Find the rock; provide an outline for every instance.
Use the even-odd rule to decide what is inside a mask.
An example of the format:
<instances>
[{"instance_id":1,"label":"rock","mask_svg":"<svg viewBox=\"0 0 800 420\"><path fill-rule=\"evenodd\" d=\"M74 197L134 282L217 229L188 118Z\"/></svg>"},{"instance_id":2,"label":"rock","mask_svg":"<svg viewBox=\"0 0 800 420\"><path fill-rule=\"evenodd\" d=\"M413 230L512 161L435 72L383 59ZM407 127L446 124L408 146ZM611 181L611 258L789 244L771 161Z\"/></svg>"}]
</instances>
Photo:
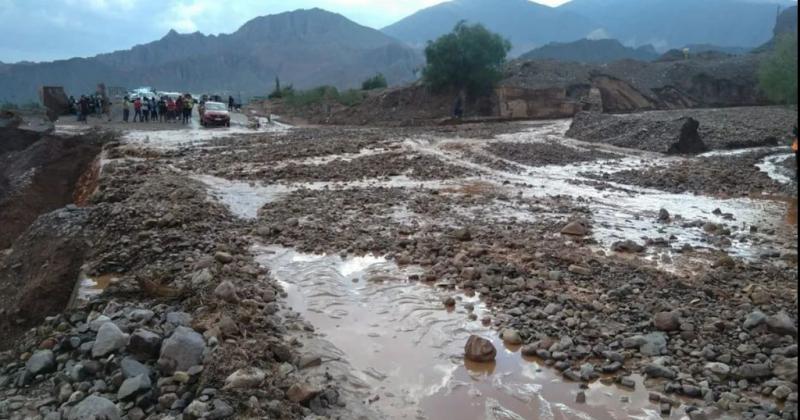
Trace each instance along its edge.
<instances>
[{"instance_id":1,"label":"rock","mask_svg":"<svg viewBox=\"0 0 800 420\"><path fill-rule=\"evenodd\" d=\"M208 268L203 268L202 270L198 271L193 274L190 282L193 289L197 290L202 289L213 281L213 276L211 272Z\"/></svg>"},{"instance_id":2,"label":"rock","mask_svg":"<svg viewBox=\"0 0 800 420\"><path fill-rule=\"evenodd\" d=\"M142 329L138 329L131 334L128 347L128 351L135 357L140 360L147 360L154 359L158 357L162 341L161 337L157 334L147 330Z\"/></svg>"},{"instance_id":3,"label":"rock","mask_svg":"<svg viewBox=\"0 0 800 420\"><path fill-rule=\"evenodd\" d=\"M221 283L216 287L214 291L214 295L218 298L226 302L231 303L237 303L239 299L236 288L231 281L226 280Z\"/></svg>"},{"instance_id":4,"label":"rock","mask_svg":"<svg viewBox=\"0 0 800 420\"><path fill-rule=\"evenodd\" d=\"M779 357L775 359L772 373L779 378L788 382L797 383L798 377L798 357L786 358L788 357Z\"/></svg>"},{"instance_id":5,"label":"rock","mask_svg":"<svg viewBox=\"0 0 800 420\"><path fill-rule=\"evenodd\" d=\"M543 312L547 315L553 315L561 311L563 308L562 306L556 303L549 303L543 310Z\"/></svg>"},{"instance_id":6,"label":"rock","mask_svg":"<svg viewBox=\"0 0 800 420\"><path fill-rule=\"evenodd\" d=\"M227 264L232 263L234 259L232 255L226 252L225 252L220 251L215 253L214 258L219 262L223 264Z\"/></svg>"},{"instance_id":7,"label":"rock","mask_svg":"<svg viewBox=\"0 0 800 420\"><path fill-rule=\"evenodd\" d=\"M135 309L127 314L127 317L130 321L138 323L144 323L148 322L153 318L155 314L153 311L145 309Z\"/></svg>"},{"instance_id":8,"label":"rock","mask_svg":"<svg viewBox=\"0 0 800 420\"><path fill-rule=\"evenodd\" d=\"M91 321L90 320L89 326L91 330L97 332L103 324L111 322L111 320L108 316L104 315L99 315Z\"/></svg>"},{"instance_id":9,"label":"rock","mask_svg":"<svg viewBox=\"0 0 800 420\"><path fill-rule=\"evenodd\" d=\"M149 377L151 371L149 367L129 357L123 358L120 364L122 373L125 378L132 378L140 375L144 375Z\"/></svg>"},{"instance_id":10,"label":"rock","mask_svg":"<svg viewBox=\"0 0 800 420\"><path fill-rule=\"evenodd\" d=\"M711 372L715 374L724 378L728 376L731 372L731 367L726 364L718 362L708 362L704 367Z\"/></svg>"},{"instance_id":11,"label":"rock","mask_svg":"<svg viewBox=\"0 0 800 420\"><path fill-rule=\"evenodd\" d=\"M586 402L586 395L584 391L579 391L577 395L576 396L576 403L581 404L587 403Z\"/></svg>"},{"instance_id":12,"label":"rock","mask_svg":"<svg viewBox=\"0 0 800 420\"><path fill-rule=\"evenodd\" d=\"M797 336L798 333L796 323L789 315L782 311L775 315L769 317L766 321L769 331L781 335L786 335Z\"/></svg>"},{"instance_id":13,"label":"rock","mask_svg":"<svg viewBox=\"0 0 800 420\"><path fill-rule=\"evenodd\" d=\"M183 414L189 418L193 418L198 419L204 417L209 410L209 407L207 403L198 400L194 400L184 409Z\"/></svg>"},{"instance_id":14,"label":"rock","mask_svg":"<svg viewBox=\"0 0 800 420\"><path fill-rule=\"evenodd\" d=\"M207 418L211 420L218 420L226 418L232 416L235 412L233 408L229 404L222 400L218 399L212 401L213 409L208 413Z\"/></svg>"},{"instance_id":15,"label":"rock","mask_svg":"<svg viewBox=\"0 0 800 420\"><path fill-rule=\"evenodd\" d=\"M666 209L662 208L659 211L658 217L658 221L664 222L668 222L671 218L670 214Z\"/></svg>"},{"instance_id":16,"label":"rock","mask_svg":"<svg viewBox=\"0 0 800 420\"><path fill-rule=\"evenodd\" d=\"M295 383L286 391L286 396L289 400L293 402L302 404L306 403L315 397L319 392L319 391L307 384L301 383Z\"/></svg>"},{"instance_id":17,"label":"rock","mask_svg":"<svg viewBox=\"0 0 800 420\"><path fill-rule=\"evenodd\" d=\"M625 240L627 241L622 241L616 242L612 244L612 251L622 253L640 253L645 250L644 246L640 245L635 242L630 240Z\"/></svg>"},{"instance_id":18,"label":"rock","mask_svg":"<svg viewBox=\"0 0 800 420\"><path fill-rule=\"evenodd\" d=\"M442 301L445 307L451 308L455 306L456 304L456 300L452 296L448 296L444 298L443 297Z\"/></svg>"},{"instance_id":19,"label":"rock","mask_svg":"<svg viewBox=\"0 0 800 420\"><path fill-rule=\"evenodd\" d=\"M578 265L570 265L567 270L571 273L586 276L588 276L592 274L592 272L590 268L585 267Z\"/></svg>"},{"instance_id":20,"label":"rock","mask_svg":"<svg viewBox=\"0 0 800 420\"><path fill-rule=\"evenodd\" d=\"M772 375L772 370L767 364L763 363L750 363L742 365L736 370L734 374L737 378L742 379L755 379L760 378L767 377Z\"/></svg>"},{"instance_id":21,"label":"rock","mask_svg":"<svg viewBox=\"0 0 800 420\"><path fill-rule=\"evenodd\" d=\"M177 370L180 371L187 371L190 367L201 364L206 346L202 336L191 328L180 326L175 329L171 336L163 342L158 363L162 370L166 374L170 374Z\"/></svg>"},{"instance_id":22,"label":"rock","mask_svg":"<svg viewBox=\"0 0 800 420\"><path fill-rule=\"evenodd\" d=\"M465 358L471 361L481 363L494 361L497 353L496 349L491 341L476 335L471 335L465 345Z\"/></svg>"},{"instance_id":23,"label":"rock","mask_svg":"<svg viewBox=\"0 0 800 420\"><path fill-rule=\"evenodd\" d=\"M222 389L237 389L256 388L265 380L266 374L263 370L251 367L238 370L233 373L226 378L224 388Z\"/></svg>"},{"instance_id":24,"label":"rock","mask_svg":"<svg viewBox=\"0 0 800 420\"><path fill-rule=\"evenodd\" d=\"M655 315L653 321L654 326L657 330L666 332L679 330L680 326L680 314L676 311L671 311L669 312L660 312Z\"/></svg>"},{"instance_id":25,"label":"rock","mask_svg":"<svg viewBox=\"0 0 800 420\"><path fill-rule=\"evenodd\" d=\"M538 356L538 353L539 349L537 345L533 344L529 344L524 346L523 346L521 350L521 354L526 357L534 357Z\"/></svg>"},{"instance_id":26,"label":"rock","mask_svg":"<svg viewBox=\"0 0 800 420\"><path fill-rule=\"evenodd\" d=\"M166 323L176 326L182 326L189 327L192 321L192 317L190 314L183 312L168 312L166 316Z\"/></svg>"},{"instance_id":27,"label":"rock","mask_svg":"<svg viewBox=\"0 0 800 420\"><path fill-rule=\"evenodd\" d=\"M128 342L129 336L121 331L114 323L108 322L102 325L99 329L92 348L92 357L102 357L118 350L124 349Z\"/></svg>"},{"instance_id":28,"label":"rock","mask_svg":"<svg viewBox=\"0 0 800 420\"><path fill-rule=\"evenodd\" d=\"M575 220L570 222L561 230L561 234L573 236L584 236L588 234L588 227L586 223L581 220Z\"/></svg>"},{"instance_id":29,"label":"rock","mask_svg":"<svg viewBox=\"0 0 800 420\"><path fill-rule=\"evenodd\" d=\"M772 394L776 399L780 400L784 400L793 392L791 388L786 385L780 385L773 390Z\"/></svg>"},{"instance_id":30,"label":"rock","mask_svg":"<svg viewBox=\"0 0 800 420\"><path fill-rule=\"evenodd\" d=\"M472 238L471 234L469 230L465 228L461 229L457 229L453 234L454 238L458 240L463 242L470 241Z\"/></svg>"},{"instance_id":31,"label":"rock","mask_svg":"<svg viewBox=\"0 0 800 420\"><path fill-rule=\"evenodd\" d=\"M522 339L519 332L514 329L508 328L501 331L501 339L506 343L512 345L519 345L523 343Z\"/></svg>"},{"instance_id":32,"label":"rock","mask_svg":"<svg viewBox=\"0 0 800 420\"><path fill-rule=\"evenodd\" d=\"M139 375L125 380L120 387L117 393L117 398L123 401L134 398L150 389L152 385L148 376L144 374Z\"/></svg>"},{"instance_id":33,"label":"rock","mask_svg":"<svg viewBox=\"0 0 800 420\"><path fill-rule=\"evenodd\" d=\"M644 372L648 377L655 378L674 379L678 376L673 370L660 364L652 363L645 367Z\"/></svg>"},{"instance_id":34,"label":"rock","mask_svg":"<svg viewBox=\"0 0 800 420\"><path fill-rule=\"evenodd\" d=\"M662 332L655 332L645 335L639 335L623 339L623 346L627 348L637 347L640 353L645 356L659 356L667 352L667 342L665 334Z\"/></svg>"},{"instance_id":35,"label":"rock","mask_svg":"<svg viewBox=\"0 0 800 420\"><path fill-rule=\"evenodd\" d=\"M750 313L746 318L742 326L746 329L752 329L766 322L767 318L766 314L757 310Z\"/></svg>"},{"instance_id":36,"label":"rock","mask_svg":"<svg viewBox=\"0 0 800 420\"><path fill-rule=\"evenodd\" d=\"M111 401L102 397L92 395L84 399L75 406L70 409L67 416L67 420L85 420L89 419L102 420L121 420L121 410Z\"/></svg>"},{"instance_id":37,"label":"rock","mask_svg":"<svg viewBox=\"0 0 800 420\"><path fill-rule=\"evenodd\" d=\"M56 366L55 354L50 350L41 350L34 353L27 361L25 367L27 372L32 376L51 372L55 370Z\"/></svg>"}]
</instances>

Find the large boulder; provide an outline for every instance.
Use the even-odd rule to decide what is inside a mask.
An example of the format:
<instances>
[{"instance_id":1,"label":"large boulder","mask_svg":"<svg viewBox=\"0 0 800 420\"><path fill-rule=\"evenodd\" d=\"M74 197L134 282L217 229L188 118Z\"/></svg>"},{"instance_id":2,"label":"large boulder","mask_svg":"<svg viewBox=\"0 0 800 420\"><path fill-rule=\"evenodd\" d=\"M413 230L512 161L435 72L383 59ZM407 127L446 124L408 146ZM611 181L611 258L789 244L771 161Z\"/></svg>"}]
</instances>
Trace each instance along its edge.
<instances>
[{"instance_id":1,"label":"large boulder","mask_svg":"<svg viewBox=\"0 0 800 420\"><path fill-rule=\"evenodd\" d=\"M202 364L203 357L206 347L205 342L202 336L191 328L179 326L175 330L171 336L163 342L161 349L158 365L165 374L170 374L176 371L187 371L190 367Z\"/></svg>"},{"instance_id":2,"label":"large boulder","mask_svg":"<svg viewBox=\"0 0 800 420\"><path fill-rule=\"evenodd\" d=\"M49 373L56 369L56 362L54 353L50 350L41 350L36 352L30 357L26 363L26 371L30 374L34 376L41 373Z\"/></svg>"},{"instance_id":3,"label":"large boulder","mask_svg":"<svg viewBox=\"0 0 800 420\"><path fill-rule=\"evenodd\" d=\"M467 341L465 347L465 358L470 361L482 363L495 361L497 351L491 341L476 335L471 335Z\"/></svg>"},{"instance_id":4,"label":"large boulder","mask_svg":"<svg viewBox=\"0 0 800 420\"><path fill-rule=\"evenodd\" d=\"M92 357L103 357L115 351L121 350L127 345L129 337L128 334L123 333L113 322L105 322L99 329L92 348Z\"/></svg>"}]
</instances>

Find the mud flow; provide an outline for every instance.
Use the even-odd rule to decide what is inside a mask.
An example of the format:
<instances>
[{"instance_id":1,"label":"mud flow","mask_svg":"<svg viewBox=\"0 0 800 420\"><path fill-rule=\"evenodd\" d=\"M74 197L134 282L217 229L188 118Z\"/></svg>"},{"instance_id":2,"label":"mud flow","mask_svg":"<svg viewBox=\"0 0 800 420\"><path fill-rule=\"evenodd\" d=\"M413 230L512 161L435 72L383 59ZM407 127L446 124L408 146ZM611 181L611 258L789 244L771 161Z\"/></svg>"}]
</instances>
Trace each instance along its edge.
<instances>
[{"instance_id":1,"label":"mud flow","mask_svg":"<svg viewBox=\"0 0 800 420\"><path fill-rule=\"evenodd\" d=\"M368 401L390 418L422 418L434 420L535 419L660 418L658 406L650 402L641 377L634 377L637 390L626 390L596 381L583 391L577 383L565 382L535 359L522 357L519 346L505 346L490 327L481 322L490 312L477 296L408 280L423 271L416 267L401 268L383 258L374 256L343 258L339 256L303 254L284 247L258 245L251 248L258 262L269 269L288 293L287 304L315 326L325 338L347 357L352 369L353 382L369 386ZM491 339L498 350L496 363L474 363L465 360L463 345L472 333ZM455 308L445 309L441 299L443 295L454 296L457 301ZM585 392L586 403L575 403L578 392ZM682 411L676 409L671 418L681 418Z\"/></svg>"}]
</instances>

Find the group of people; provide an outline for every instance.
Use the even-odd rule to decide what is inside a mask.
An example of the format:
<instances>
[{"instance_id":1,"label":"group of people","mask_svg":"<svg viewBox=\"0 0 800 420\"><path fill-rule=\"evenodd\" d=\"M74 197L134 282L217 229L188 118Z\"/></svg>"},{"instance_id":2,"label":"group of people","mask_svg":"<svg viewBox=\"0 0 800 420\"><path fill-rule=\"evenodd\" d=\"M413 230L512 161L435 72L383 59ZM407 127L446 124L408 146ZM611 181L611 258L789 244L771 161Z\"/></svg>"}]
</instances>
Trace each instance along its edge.
<instances>
[{"instance_id":1,"label":"group of people","mask_svg":"<svg viewBox=\"0 0 800 420\"><path fill-rule=\"evenodd\" d=\"M100 95L92 94L94 95L81 95L79 99L76 99L72 96L69 97L69 107L71 113L77 116L77 120L86 123L89 115L96 115L100 117L106 115L110 119L110 101L106 98Z\"/></svg>"},{"instance_id":2,"label":"group of people","mask_svg":"<svg viewBox=\"0 0 800 420\"><path fill-rule=\"evenodd\" d=\"M155 97L137 97L132 100L127 95L123 100L122 104L123 116L123 122L129 122L131 110L133 110L133 115L132 122L179 122L183 124L189 124L191 120L191 115L195 102L190 94L185 94L174 99L169 96L163 96L157 99Z\"/></svg>"}]
</instances>

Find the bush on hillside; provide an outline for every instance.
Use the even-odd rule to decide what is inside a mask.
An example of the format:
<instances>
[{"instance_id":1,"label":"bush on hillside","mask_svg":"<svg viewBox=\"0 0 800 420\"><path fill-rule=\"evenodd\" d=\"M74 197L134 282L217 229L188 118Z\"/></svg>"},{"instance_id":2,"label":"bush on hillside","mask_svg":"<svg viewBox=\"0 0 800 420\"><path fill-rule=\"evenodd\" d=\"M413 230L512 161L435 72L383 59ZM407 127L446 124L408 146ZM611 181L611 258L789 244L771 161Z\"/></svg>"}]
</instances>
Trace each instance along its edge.
<instances>
[{"instance_id":1,"label":"bush on hillside","mask_svg":"<svg viewBox=\"0 0 800 420\"><path fill-rule=\"evenodd\" d=\"M479 24L469 25L462 21L456 25L452 32L439 38L435 41L429 43L425 50L427 64L423 71L423 79L434 91L441 91L449 89L463 90L471 95L476 96L488 93L502 77L502 69L507 55L511 48L510 42Z\"/></svg>"},{"instance_id":2,"label":"bush on hillside","mask_svg":"<svg viewBox=\"0 0 800 420\"><path fill-rule=\"evenodd\" d=\"M365 93L359 90L352 89L341 92L336 88L331 86L320 86L309 90L297 91L293 90L289 92L284 90L283 94L284 103L288 106L296 108L300 108L329 102L338 103L347 106L353 106L362 102L365 97Z\"/></svg>"},{"instance_id":3,"label":"bush on hillside","mask_svg":"<svg viewBox=\"0 0 800 420\"><path fill-rule=\"evenodd\" d=\"M798 47L796 35L787 34L778 39L773 50L761 64L759 70L759 87L771 101L782 104L797 104L798 96L798 87L797 83L798 71Z\"/></svg>"},{"instance_id":4,"label":"bush on hillside","mask_svg":"<svg viewBox=\"0 0 800 420\"><path fill-rule=\"evenodd\" d=\"M383 74L379 73L378 74L366 80L362 84L362 90L370 90L387 88L388 84L386 79Z\"/></svg>"}]
</instances>

